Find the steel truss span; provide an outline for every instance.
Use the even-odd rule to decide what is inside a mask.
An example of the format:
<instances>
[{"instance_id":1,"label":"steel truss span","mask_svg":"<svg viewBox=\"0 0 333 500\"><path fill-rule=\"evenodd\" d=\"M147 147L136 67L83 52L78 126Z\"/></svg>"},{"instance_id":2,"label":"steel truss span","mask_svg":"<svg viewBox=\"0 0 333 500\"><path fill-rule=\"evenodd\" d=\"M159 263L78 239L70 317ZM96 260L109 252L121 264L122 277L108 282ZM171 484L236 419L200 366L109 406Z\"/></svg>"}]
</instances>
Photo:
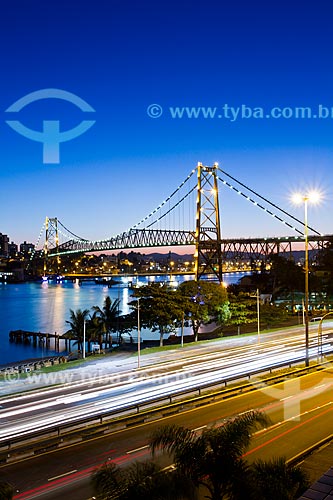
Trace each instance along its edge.
<instances>
[{"instance_id":1,"label":"steel truss span","mask_svg":"<svg viewBox=\"0 0 333 500\"><path fill-rule=\"evenodd\" d=\"M54 249L49 254L50 257L74 253L83 253L144 248L181 246L194 246L196 242L194 231L135 229L120 234L107 240L94 241L76 240L70 240ZM294 237L282 237L243 239L221 239L221 247L223 259L234 258L246 259L255 258L262 259L273 254L280 254L291 253L295 248L295 244L304 244L304 237L292 236ZM309 236L309 245L312 250L319 250L324 248L329 244L333 244L333 235L329 235L319 236Z\"/></svg>"},{"instance_id":2,"label":"steel truss span","mask_svg":"<svg viewBox=\"0 0 333 500\"><path fill-rule=\"evenodd\" d=\"M107 240L93 241L71 240L61 245L57 248L57 252L50 253L50 257L62 254L90 252L94 252L110 250L118 250L140 248L195 245L195 233L190 231L172 230L157 230L135 229L120 234Z\"/></svg>"},{"instance_id":3,"label":"steel truss span","mask_svg":"<svg viewBox=\"0 0 333 500\"><path fill-rule=\"evenodd\" d=\"M303 250L304 244L304 237L296 236L292 236L290 237L254 238L252 239L235 239L221 240L223 260L232 259L248 260L255 259L264 259L273 254L290 254L295 250ZM310 250L321 250L333 244L333 235L313 235L308 237Z\"/></svg>"}]
</instances>

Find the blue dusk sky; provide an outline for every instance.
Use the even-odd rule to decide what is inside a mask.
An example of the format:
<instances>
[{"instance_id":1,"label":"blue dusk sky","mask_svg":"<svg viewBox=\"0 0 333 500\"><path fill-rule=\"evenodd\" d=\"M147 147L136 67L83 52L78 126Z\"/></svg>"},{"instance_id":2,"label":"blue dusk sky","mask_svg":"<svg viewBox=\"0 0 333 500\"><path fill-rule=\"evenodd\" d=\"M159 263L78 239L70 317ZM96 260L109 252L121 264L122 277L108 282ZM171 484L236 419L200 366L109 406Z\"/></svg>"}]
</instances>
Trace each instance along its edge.
<instances>
[{"instance_id":1,"label":"blue dusk sky","mask_svg":"<svg viewBox=\"0 0 333 500\"><path fill-rule=\"evenodd\" d=\"M320 204L309 207L309 224L322 233L332 234L333 173L333 80L332 65L333 33L332 28L333 6L326 0L280 1L162 0L12 0L1 4L0 54L1 70L0 171L1 203L0 230L17 243L26 240L35 243L45 217L56 217L73 232L89 239L103 239L128 229L159 205L186 177L199 161L208 166L217 161L221 168L277 205L302 219L303 208L293 206L290 200L292 192L319 189L323 197ZM221 185L220 196L222 234L223 238L293 235L293 231L274 220L229 189ZM87 120L96 121L86 132L59 145L60 158L56 158L56 131L46 128L58 123L60 135ZM213 108L207 118L200 110L197 117L174 116L176 108ZM18 133L13 122L32 134L37 141ZM63 100L73 95L80 99ZM303 118L299 108L306 108Z\"/></svg>"}]
</instances>

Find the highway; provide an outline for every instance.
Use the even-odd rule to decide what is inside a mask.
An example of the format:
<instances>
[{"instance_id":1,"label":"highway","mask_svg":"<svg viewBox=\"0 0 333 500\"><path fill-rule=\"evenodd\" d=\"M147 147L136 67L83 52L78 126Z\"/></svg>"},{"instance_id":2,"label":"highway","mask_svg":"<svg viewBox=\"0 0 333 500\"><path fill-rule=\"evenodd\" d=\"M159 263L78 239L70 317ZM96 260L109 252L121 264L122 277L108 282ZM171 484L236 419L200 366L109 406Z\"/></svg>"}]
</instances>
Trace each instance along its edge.
<instances>
[{"instance_id":1,"label":"highway","mask_svg":"<svg viewBox=\"0 0 333 500\"><path fill-rule=\"evenodd\" d=\"M167 399L174 394L193 390L199 387L216 384L229 379L240 377L276 366L284 362L294 363L304 359L304 340L302 335L294 334L284 339L283 343L278 339L269 340L259 345L240 346L217 352L191 354L176 360L168 361L136 371L125 371L118 375L112 374L89 378L81 382L62 384L42 391L38 390L19 396L1 397L0 424L0 439L24 435L36 430L47 429L60 423L75 422L81 418L93 417L114 412L121 412L133 405L147 403L158 398ZM317 337L313 334L310 344L310 356L317 357ZM324 344L323 350L333 350L330 342Z\"/></svg>"},{"instance_id":2,"label":"highway","mask_svg":"<svg viewBox=\"0 0 333 500\"><path fill-rule=\"evenodd\" d=\"M267 430L256 434L249 459L284 454L288 459L333 432L332 423L333 400L332 395L332 369L328 368L323 371L271 387L267 387L198 409L187 411L182 414L122 431L14 464L1 467L2 476L14 484L19 491L17 498L36 498L55 499L64 494L75 500L86 500L91 494L87 485L92 470L106 460L111 459L119 463L127 463L138 458L148 457L147 442L150 432L154 427L171 421L195 428L221 422L224 418L257 408L267 412L273 423ZM214 380L220 380L279 362L283 359L304 359L304 332L301 328L288 334L276 333L262 339L259 346L255 338L244 339L247 344L212 351L212 345L158 355L159 363L152 365L146 360L146 366L139 370L128 370L126 363L116 374L112 368L109 374L81 378L62 385L15 396L1 397L0 432L3 440L6 436L70 419L89 412L101 412L116 408L121 409L130 402L148 399L157 395L168 395L181 388L189 388ZM316 329L312 328L310 339L310 354L317 357L317 342ZM332 350L330 333L326 333L324 347Z\"/></svg>"},{"instance_id":3,"label":"highway","mask_svg":"<svg viewBox=\"0 0 333 500\"><path fill-rule=\"evenodd\" d=\"M0 474L13 483L20 491L15 498L25 500L39 498L52 500L64 495L74 500L85 500L93 494L88 488L89 478L95 467L110 459L120 464L127 463L136 459L149 458L147 443L150 434L155 427L168 423L177 423L197 429L223 422L224 419L254 409L265 411L271 420L271 424L267 429L257 432L254 437L247 459L252 460L259 457L265 458L284 455L289 459L333 432L333 400L332 396L333 378L332 367L322 372L310 374L296 380L290 380L273 387L269 387L200 408L188 411L181 414L124 430L83 443L14 464L1 467Z\"/></svg>"}]
</instances>

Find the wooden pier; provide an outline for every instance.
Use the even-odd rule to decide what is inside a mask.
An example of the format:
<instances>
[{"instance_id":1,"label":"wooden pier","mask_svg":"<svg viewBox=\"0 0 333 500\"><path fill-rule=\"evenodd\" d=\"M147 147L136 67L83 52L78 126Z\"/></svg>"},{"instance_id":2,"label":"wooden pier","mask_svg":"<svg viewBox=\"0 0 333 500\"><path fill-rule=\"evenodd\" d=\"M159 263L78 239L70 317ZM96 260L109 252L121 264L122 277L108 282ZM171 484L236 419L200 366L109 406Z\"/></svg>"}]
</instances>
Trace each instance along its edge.
<instances>
[{"instance_id":1,"label":"wooden pier","mask_svg":"<svg viewBox=\"0 0 333 500\"><path fill-rule=\"evenodd\" d=\"M51 339L53 340L54 346L54 350L58 352L60 351L59 345L61 340L65 341L65 349L70 351L71 345L71 341L76 339L69 339L63 335L59 335L55 332L54 334L49 333L35 332L31 332L23 330L9 331L9 341L15 343L33 344L33 346L44 345L50 348Z\"/></svg>"}]
</instances>

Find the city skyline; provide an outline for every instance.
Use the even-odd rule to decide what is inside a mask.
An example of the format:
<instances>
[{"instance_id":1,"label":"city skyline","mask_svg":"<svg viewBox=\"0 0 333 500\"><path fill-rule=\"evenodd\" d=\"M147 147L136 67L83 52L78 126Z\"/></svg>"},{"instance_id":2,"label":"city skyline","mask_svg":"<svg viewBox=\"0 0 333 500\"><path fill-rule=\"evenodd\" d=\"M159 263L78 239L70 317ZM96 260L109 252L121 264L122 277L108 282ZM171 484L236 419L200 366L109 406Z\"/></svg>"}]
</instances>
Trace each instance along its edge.
<instances>
[{"instance_id":1,"label":"city skyline","mask_svg":"<svg viewBox=\"0 0 333 500\"><path fill-rule=\"evenodd\" d=\"M329 64L332 43L331 10L325 3L290 5L285 1L270 6L258 1L250 5L243 1L223 6L220 1L196 2L141 2L99 1L94 3L58 1L47 5L39 0L30 5L21 0L15 0L2 9L1 54L3 74L1 99L3 111L0 124L1 196L3 210L0 219L0 231L16 242L28 241L35 244L46 216L56 217L75 233L91 240L108 238L133 226L169 196L199 162L210 166L217 161L222 169L287 211L302 219L304 211L291 203L291 194L296 191L304 192L316 188L324 194L320 204L309 207L309 224L323 234L332 234L330 213L333 199L332 158L332 73ZM222 238L294 235L292 231L254 207L235 193L220 187ZM32 130L41 131L45 120L59 120L61 131L75 128L83 119L96 121L84 134L59 145L60 163L43 163L43 144L20 135L6 122L17 120ZM12 112L11 106L26 95L47 89L56 89L70 93L85 101L95 111L86 113L67 101L51 98L32 102L18 112Z\"/></svg>"}]
</instances>

